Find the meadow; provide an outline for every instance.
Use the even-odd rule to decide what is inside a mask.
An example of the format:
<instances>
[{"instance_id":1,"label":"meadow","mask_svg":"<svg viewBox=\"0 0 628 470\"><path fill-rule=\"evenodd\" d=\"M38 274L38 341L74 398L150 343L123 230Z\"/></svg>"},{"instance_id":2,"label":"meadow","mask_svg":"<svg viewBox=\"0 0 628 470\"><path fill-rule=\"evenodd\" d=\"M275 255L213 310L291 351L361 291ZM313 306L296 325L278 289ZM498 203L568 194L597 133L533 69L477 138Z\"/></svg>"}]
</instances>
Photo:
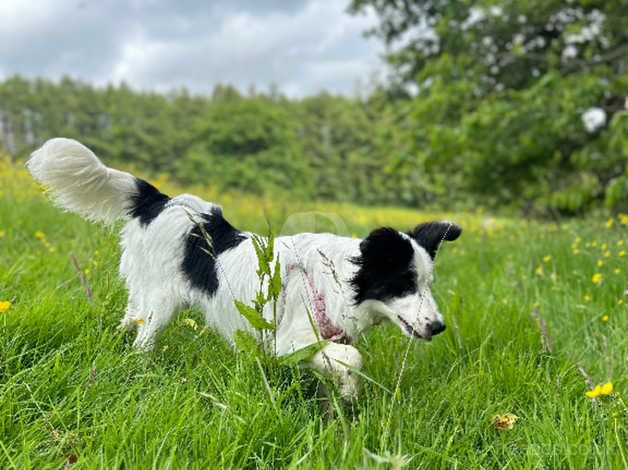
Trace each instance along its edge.
<instances>
[{"instance_id":1,"label":"meadow","mask_svg":"<svg viewBox=\"0 0 628 470\"><path fill-rule=\"evenodd\" d=\"M153 353L137 353L130 346L133 336L116 330L126 304L126 291L116 272L119 253L117 231L97 226L55 209L21 167L0 160L0 468L21 468L252 468L628 468L625 392L627 383L628 215L550 223L493 217L485 213L427 213L410 210L325 203L307 203L193 187L186 190L223 204L225 216L240 228L264 233L269 225L276 231L331 230L328 212L354 237L383 224L405 229L425 220L448 218L464 228L461 239L442 248L437 258L435 295L449 328L429 344L406 339L392 324L375 327L356 343L365 360L363 389L353 409L336 408L330 415L322 411L307 373L293 367L265 367L251 355L232 350L221 338L203 326L197 311L185 311L163 332ZM495 415L516 414L512 429L501 429ZM162 177L156 181L170 195L182 191Z\"/></svg>"}]
</instances>

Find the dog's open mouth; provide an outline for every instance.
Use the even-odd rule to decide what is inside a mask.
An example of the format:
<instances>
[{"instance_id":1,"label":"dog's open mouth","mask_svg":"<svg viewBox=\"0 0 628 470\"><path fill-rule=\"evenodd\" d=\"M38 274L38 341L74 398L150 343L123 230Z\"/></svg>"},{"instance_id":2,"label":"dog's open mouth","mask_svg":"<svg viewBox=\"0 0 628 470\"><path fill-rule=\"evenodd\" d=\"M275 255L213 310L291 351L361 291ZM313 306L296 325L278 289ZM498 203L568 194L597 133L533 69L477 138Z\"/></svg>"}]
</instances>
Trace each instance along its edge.
<instances>
[{"instance_id":1,"label":"dog's open mouth","mask_svg":"<svg viewBox=\"0 0 628 470\"><path fill-rule=\"evenodd\" d=\"M401 322L405 328L408 333L412 336L416 338L422 339L426 341L431 341L431 336L426 336L422 335L416 330L412 327L412 325L399 315L397 315L398 318Z\"/></svg>"}]
</instances>

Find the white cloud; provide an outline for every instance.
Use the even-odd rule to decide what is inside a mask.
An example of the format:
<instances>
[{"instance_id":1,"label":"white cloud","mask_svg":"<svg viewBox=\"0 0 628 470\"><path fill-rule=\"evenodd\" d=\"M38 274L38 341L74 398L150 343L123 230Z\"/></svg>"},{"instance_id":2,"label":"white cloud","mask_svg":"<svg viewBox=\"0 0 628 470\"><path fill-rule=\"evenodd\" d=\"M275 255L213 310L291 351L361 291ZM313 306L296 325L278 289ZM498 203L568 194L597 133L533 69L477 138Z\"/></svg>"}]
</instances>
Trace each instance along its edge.
<instances>
[{"instance_id":1,"label":"white cloud","mask_svg":"<svg viewBox=\"0 0 628 470\"><path fill-rule=\"evenodd\" d=\"M41 1L35 9L27 2L3 0L0 4L0 56L0 75L19 73L29 76L45 75L54 78L65 74L100 83L124 81L141 89L164 90L185 86L196 92L209 92L216 83L230 83L244 91L251 85L264 89L274 84L289 95L301 96L324 90L352 95L357 81L367 82L369 77L383 66L378 57L381 47L375 40L364 38L361 33L375 23L374 16L350 16L344 11L349 0L264 1L204 2L200 0L160 1L148 0L95 2ZM29 16L25 22L17 21L24 16Z\"/></svg>"}]
</instances>

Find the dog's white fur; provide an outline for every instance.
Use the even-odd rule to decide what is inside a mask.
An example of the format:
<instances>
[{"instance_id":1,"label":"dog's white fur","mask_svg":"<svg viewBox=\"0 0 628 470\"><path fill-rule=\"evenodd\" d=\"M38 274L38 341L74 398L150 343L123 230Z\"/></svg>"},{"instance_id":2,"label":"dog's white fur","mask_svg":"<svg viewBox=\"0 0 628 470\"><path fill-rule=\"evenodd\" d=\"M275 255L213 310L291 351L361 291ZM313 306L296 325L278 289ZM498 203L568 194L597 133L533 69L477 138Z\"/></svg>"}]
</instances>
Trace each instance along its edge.
<instances>
[{"instance_id":1,"label":"dog's white fur","mask_svg":"<svg viewBox=\"0 0 628 470\"><path fill-rule=\"evenodd\" d=\"M171 199L160 214L148 225L142 226L137 218L130 218L131 199L136 189L136 178L128 173L105 167L90 150L75 140L58 138L47 142L33 154L27 165L34 178L48 187L54 201L59 207L78 213L91 220L109 224L119 219L127 219L121 234L122 252L120 270L129 292L128 309L122 323L137 326L138 330L134 345L140 348L151 348L158 333L184 305L201 307L208 324L231 342L237 329L256 333L234 306L234 299L250 304L258 287L257 260L251 237L217 256L218 291L212 296L192 286L181 269L185 239L195 225L193 219L217 206L192 195L181 195ZM312 325L312 292L310 280L325 300L326 313L333 324L352 340L374 324L387 319L397 324L409 336L408 325L412 325L415 334L429 338L428 323L443 321L429 288L433 280L431 257L417 242L404 234L412 244L419 289L417 293L386 301L366 300L356 305L350 280L358 268L350 259L360 255L361 240L328 234L305 233L277 238L275 242L275 258L281 260L283 300L278 311L275 351L280 357L319 341L318 332ZM331 342L310 359L309 366L337 380L342 396L353 397L357 390L357 375L351 372L362 368L362 359L357 349L349 344ZM268 320L272 320L272 311L270 305L264 313ZM290 265L302 268L287 272Z\"/></svg>"}]
</instances>

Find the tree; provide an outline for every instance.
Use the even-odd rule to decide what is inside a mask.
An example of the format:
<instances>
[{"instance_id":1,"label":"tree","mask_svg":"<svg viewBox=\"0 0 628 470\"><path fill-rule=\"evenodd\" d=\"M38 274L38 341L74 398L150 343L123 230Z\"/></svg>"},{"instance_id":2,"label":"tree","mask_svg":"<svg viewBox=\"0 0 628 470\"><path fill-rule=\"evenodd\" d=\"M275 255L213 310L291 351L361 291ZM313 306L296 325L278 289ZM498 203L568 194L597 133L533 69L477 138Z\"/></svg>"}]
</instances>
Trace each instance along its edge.
<instances>
[{"instance_id":1,"label":"tree","mask_svg":"<svg viewBox=\"0 0 628 470\"><path fill-rule=\"evenodd\" d=\"M415 129L413 151L433 182L436 195L449 196L451 187L462 198L474 193L480 203L491 205L510 203L522 207L571 213L579 212L604 199L609 206L621 209L628 201L626 124L625 91L628 87L628 31L625 27L624 2L593 0L458 1L450 0L352 0L349 10L353 15L373 8L380 22L370 33L379 36L389 48L387 58L393 71L392 96L403 102L404 112ZM593 130L582 120L596 108L602 122Z\"/></svg>"}]
</instances>

